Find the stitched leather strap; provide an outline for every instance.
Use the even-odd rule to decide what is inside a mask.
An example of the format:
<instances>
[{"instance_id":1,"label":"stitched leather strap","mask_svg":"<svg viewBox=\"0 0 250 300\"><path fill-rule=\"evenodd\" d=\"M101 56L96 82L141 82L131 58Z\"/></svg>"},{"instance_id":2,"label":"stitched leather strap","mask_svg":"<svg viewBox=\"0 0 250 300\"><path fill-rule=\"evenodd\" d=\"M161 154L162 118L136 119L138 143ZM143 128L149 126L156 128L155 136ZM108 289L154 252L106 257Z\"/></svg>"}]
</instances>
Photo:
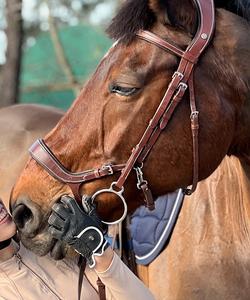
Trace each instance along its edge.
<instances>
[{"instance_id":1,"label":"stitched leather strap","mask_svg":"<svg viewBox=\"0 0 250 300\"><path fill-rule=\"evenodd\" d=\"M69 172L60 162L55 156L42 139L38 139L29 149L30 155L37 161L55 178L60 181L64 183L80 183L90 181L94 179L111 175L116 172L120 171L124 168L124 164L116 165L106 164L97 169L88 170L83 172L75 173Z\"/></svg>"},{"instance_id":2,"label":"stitched leather strap","mask_svg":"<svg viewBox=\"0 0 250 300\"><path fill-rule=\"evenodd\" d=\"M149 42L163 49L164 50L168 50L173 53L180 57L183 57L184 53L185 52L167 41L162 39L162 38L151 32L146 30L142 31L141 31L136 34L138 37L146 41L151 41Z\"/></svg>"},{"instance_id":3,"label":"stitched leather strap","mask_svg":"<svg viewBox=\"0 0 250 300\"><path fill-rule=\"evenodd\" d=\"M81 197L79 191L80 187L83 183L107 176L115 173L120 171L124 168L125 164L114 165L110 164L106 164L97 169L89 170L83 172L75 173L69 172L60 162L55 156L42 139L38 139L38 140L34 142L32 146L29 148L29 152L33 159L35 159L42 167L46 169L49 174L59 181L65 183L69 185L77 201L81 204Z\"/></svg>"},{"instance_id":4,"label":"stitched leather strap","mask_svg":"<svg viewBox=\"0 0 250 300\"><path fill-rule=\"evenodd\" d=\"M184 190L185 194L190 195L195 191L197 186L198 181L199 169L198 171L199 165L199 147L198 143L199 123L199 113L197 110L195 100L194 84L194 80L193 75L194 77L193 71L192 73L189 80L189 86L190 102L191 116L190 114L191 124L192 137L193 145L193 181L191 189L186 189Z\"/></svg>"}]
</instances>

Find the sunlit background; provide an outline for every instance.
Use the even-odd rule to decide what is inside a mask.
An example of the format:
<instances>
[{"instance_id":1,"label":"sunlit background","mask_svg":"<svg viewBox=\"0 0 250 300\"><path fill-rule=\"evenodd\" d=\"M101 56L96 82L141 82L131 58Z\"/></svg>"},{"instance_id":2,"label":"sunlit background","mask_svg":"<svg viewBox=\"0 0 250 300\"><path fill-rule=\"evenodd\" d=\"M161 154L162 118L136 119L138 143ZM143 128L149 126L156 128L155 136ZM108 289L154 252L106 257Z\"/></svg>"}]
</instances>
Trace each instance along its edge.
<instances>
[{"instance_id":1,"label":"sunlit background","mask_svg":"<svg viewBox=\"0 0 250 300\"><path fill-rule=\"evenodd\" d=\"M102 1L98 0L75 0L71 1L67 0L26 0L20 1L16 0L8 0L10 5L13 1L13 9L17 9L16 5L22 5L22 11L23 29L22 44L21 65L19 91L17 100L18 102L47 104L56 106L66 110L70 105L84 83L93 71L101 58L108 49L112 43L106 35L105 30L121 1L109 0ZM6 61L6 52L8 41L8 37L6 34L6 29L8 25L7 18L6 0L0 0L0 80Z\"/></svg>"}]
</instances>

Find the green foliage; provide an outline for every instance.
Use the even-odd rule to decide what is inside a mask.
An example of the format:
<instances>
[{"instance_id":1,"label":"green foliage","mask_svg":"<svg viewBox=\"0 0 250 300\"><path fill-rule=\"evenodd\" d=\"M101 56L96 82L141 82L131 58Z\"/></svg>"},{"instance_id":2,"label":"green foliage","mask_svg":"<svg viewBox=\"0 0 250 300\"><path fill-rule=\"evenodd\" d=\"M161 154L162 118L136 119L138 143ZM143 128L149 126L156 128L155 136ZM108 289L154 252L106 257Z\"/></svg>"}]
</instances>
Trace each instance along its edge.
<instances>
[{"instance_id":1,"label":"green foliage","mask_svg":"<svg viewBox=\"0 0 250 300\"><path fill-rule=\"evenodd\" d=\"M74 94L67 84L67 79L61 67L58 63L52 42L48 33L43 33L37 37L36 42L32 47L28 48L24 51L21 78L21 91L20 102L31 102L49 104L54 105L63 109L67 109L71 104L74 99ZM73 74L79 83L84 83L96 67L101 58L111 45L111 42L100 29L85 25L78 25L80 26L66 27L59 29L59 38L65 53L66 58L70 65Z\"/></svg>"}]
</instances>

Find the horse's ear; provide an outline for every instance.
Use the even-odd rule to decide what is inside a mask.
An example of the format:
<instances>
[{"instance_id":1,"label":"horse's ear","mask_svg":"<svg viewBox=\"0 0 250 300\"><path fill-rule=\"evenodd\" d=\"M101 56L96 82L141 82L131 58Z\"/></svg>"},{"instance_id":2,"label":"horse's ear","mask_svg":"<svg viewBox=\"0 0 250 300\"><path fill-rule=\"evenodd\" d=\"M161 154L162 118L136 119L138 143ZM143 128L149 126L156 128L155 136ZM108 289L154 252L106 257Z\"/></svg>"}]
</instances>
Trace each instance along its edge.
<instances>
[{"instance_id":1,"label":"horse's ear","mask_svg":"<svg viewBox=\"0 0 250 300\"><path fill-rule=\"evenodd\" d=\"M181 1L173 0L148 0L149 7L154 13L158 20L158 21L167 23L173 26L181 28L191 34L195 34L198 20L197 11L194 1L190 0L179 0Z\"/></svg>"}]
</instances>

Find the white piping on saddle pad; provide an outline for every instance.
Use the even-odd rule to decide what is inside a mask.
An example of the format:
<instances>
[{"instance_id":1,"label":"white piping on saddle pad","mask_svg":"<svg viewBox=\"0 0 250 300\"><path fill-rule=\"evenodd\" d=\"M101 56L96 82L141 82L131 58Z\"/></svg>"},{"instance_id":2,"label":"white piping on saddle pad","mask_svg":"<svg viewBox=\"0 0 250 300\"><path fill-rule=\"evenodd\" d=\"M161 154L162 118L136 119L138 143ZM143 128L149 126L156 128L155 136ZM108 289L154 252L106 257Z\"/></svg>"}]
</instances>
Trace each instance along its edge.
<instances>
[{"instance_id":1,"label":"white piping on saddle pad","mask_svg":"<svg viewBox=\"0 0 250 300\"><path fill-rule=\"evenodd\" d=\"M179 207L179 203L180 201L181 203L184 196L183 191L181 188L178 192L173 209L172 210L169 220L166 227L165 228L160 238L153 249L147 254L143 256L141 256L135 255L136 259L141 260L143 260L149 258L156 250L160 245L165 235L169 228L169 227L172 223L173 217L174 219L176 209Z\"/></svg>"}]
</instances>

